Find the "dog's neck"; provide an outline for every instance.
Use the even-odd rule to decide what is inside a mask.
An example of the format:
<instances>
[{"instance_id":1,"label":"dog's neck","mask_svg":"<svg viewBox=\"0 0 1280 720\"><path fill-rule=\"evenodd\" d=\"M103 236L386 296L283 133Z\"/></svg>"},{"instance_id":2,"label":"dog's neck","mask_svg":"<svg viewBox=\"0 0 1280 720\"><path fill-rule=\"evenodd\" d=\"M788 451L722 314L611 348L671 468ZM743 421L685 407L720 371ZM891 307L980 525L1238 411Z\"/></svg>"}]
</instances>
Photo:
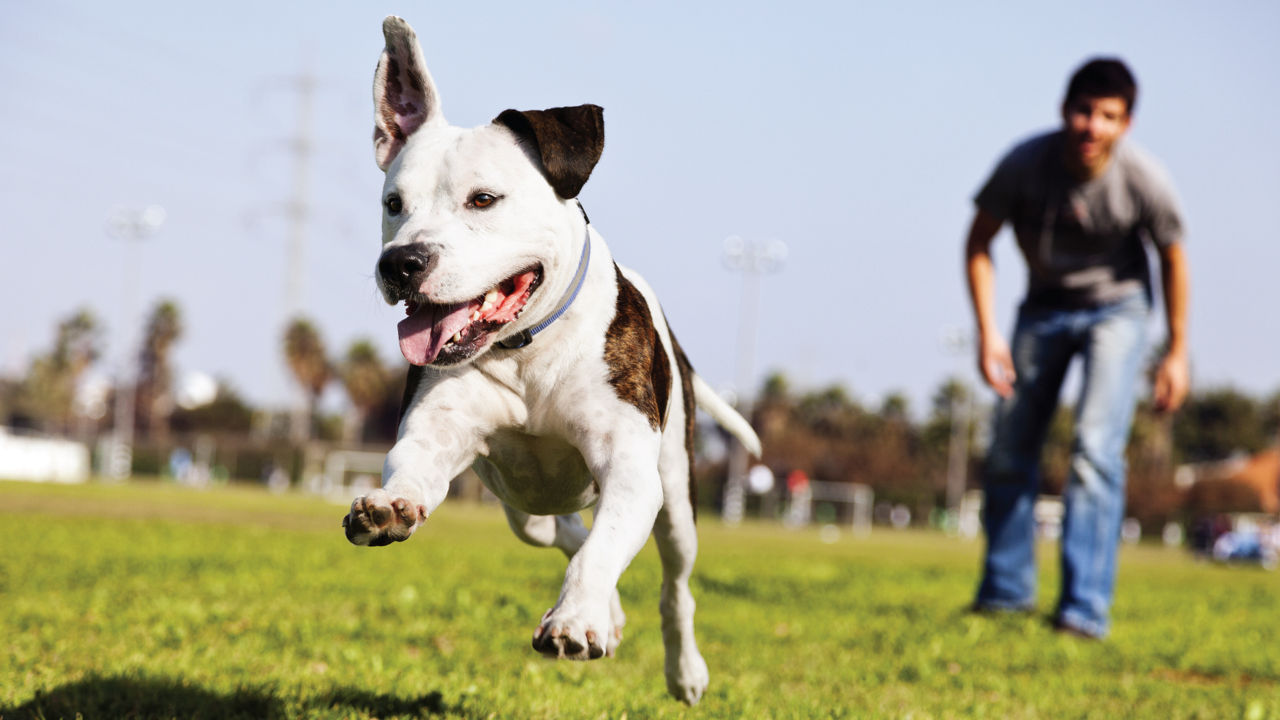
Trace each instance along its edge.
<instances>
[{"instance_id":1,"label":"dog's neck","mask_svg":"<svg viewBox=\"0 0 1280 720\"><path fill-rule=\"evenodd\" d=\"M536 324L496 343L501 349L514 350L528 346L536 335L546 329L567 311L576 299L586 278L591 252L590 221L582 205L578 202L579 209L584 219L584 242L578 265L574 275L555 309L547 318Z\"/></svg>"}]
</instances>

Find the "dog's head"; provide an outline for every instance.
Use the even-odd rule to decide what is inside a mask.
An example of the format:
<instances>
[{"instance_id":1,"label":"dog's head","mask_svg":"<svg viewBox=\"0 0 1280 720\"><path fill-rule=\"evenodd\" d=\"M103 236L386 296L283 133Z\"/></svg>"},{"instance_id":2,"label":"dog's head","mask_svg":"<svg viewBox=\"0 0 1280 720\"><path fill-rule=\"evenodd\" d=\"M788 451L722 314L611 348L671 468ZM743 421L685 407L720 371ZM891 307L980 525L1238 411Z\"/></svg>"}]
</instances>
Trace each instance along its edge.
<instances>
[{"instance_id":1,"label":"dog's head","mask_svg":"<svg viewBox=\"0 0 1280 720\"><path fill-rule=\"evenodd\" d=\"M581 219L574 201L603 151L603 110L593 105L534 111L505 110L491 124L469 130L448 125L441 112L439 98L412 28L402 18L388 17L383 25L385 46L374 77L375 159L386 175L383 191L382 251L375 271L379 288L389 304L405 302L408 317L399 324L400 344L405 358L415 365L454 365L475 358L494 343L515 334L553 311L559 298L542 291L552 277L561 285L574 273L582 243Z\"/></svg>"}]
</instances>

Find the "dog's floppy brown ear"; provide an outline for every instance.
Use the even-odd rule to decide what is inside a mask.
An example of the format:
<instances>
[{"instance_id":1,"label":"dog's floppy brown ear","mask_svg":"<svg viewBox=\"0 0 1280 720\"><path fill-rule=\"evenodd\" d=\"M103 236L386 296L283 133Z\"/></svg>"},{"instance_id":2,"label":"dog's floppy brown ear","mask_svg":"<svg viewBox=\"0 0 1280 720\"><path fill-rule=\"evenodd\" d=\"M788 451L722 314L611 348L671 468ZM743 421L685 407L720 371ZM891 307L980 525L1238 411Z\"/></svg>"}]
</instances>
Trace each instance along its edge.
<instances>
[{"instance_id":1,"label":"dog's floppy brown ear","mask_svg":"<svg viewBox=\"0 0 1280 720\"><path fill-rule=\"evenodd\" d=\"M509 109L501 113L494 121L508 127L522 140L533 143L541 159L544 176L560 198L569 199L576 197L602 155L604 140L603 109L597 105L587 104L574 107L561 107L544 110L520 111Z\"/></svg>"},{"instance_id":2,"label":"dog's floppy brown ear","mask_svg":"<svg viewBox=\"0 0 1280 720\"><path fill-rule=\"evenodd\" d=\"M443 121L439 98L433 81L425 65L416 34L406 21L398 17L390 16L383 21L385 47L377 65L373 87L375 111L375 128L374 133L375 159L379 168L385 171L402 149L411 135L425 125Z\"/></svg>"}]
</instances>

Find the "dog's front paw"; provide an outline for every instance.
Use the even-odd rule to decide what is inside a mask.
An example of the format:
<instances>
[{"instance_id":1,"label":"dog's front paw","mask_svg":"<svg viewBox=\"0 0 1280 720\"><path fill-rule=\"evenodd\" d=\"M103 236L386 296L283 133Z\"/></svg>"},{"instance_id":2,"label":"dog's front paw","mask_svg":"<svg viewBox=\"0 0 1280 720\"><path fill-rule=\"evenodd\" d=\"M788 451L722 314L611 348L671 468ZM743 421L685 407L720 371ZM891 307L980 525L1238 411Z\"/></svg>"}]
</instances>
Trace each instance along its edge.
<instances>
[{"instance_id":1,"label":"dog's front paw","mask_svg":"<svg viewBox=\"0 0 1280 720\"><path fill-rule=\"evenodd\" d=\"M592 660L608 655L612 656L621 637L621 628L614 625L609 604L602 604L598 612L575 612L559 605L547 611L534 633L532 644L533 648L547 657L577 660Z\"/></svg>"},{"instance_id":2,"label":"dog's front paw","mask_svg":"<svg viewBox=\"0 0 1280 720\"><path fill-rule=\"evenodd\" d=\"M424 507L398 497L393 498L383 490L377 490L367 496L358 498L353 501L349 514L343 520L346 537L352 544L364 546L381 546L407 539L426 518L426 511Z\"/></svg>"}]
</instances>

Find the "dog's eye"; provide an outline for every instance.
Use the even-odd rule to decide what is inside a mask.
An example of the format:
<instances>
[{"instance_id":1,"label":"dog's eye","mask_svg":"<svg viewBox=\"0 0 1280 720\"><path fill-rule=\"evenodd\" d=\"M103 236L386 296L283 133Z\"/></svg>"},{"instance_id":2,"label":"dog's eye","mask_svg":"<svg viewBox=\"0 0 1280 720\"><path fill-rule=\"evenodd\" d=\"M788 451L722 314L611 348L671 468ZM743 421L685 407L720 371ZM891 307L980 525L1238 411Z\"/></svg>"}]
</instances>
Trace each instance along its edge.
<instances>
[{"instance_id":1,"label":"dog's eye","mask_svg":"<svg viewBox=\"0 0 1280 720\"><path fill-rule=\"evenodd\" d=\"M384 205L389 215L394 216L399 215L402 210L402 199L396 194L390 194L384 200Z\"/></svg>"},{"instance_id":2,"label":"dog's eye","mask_svg":"<svg viewBox=\"0 0 1280 720\"><path fill-rule=\"evenodd\" d=\"M500 198L489 193L479 192L472 196L469 202L470 206L477 209L484 209L494 204Z\"/></svg>"}]
</instances>

